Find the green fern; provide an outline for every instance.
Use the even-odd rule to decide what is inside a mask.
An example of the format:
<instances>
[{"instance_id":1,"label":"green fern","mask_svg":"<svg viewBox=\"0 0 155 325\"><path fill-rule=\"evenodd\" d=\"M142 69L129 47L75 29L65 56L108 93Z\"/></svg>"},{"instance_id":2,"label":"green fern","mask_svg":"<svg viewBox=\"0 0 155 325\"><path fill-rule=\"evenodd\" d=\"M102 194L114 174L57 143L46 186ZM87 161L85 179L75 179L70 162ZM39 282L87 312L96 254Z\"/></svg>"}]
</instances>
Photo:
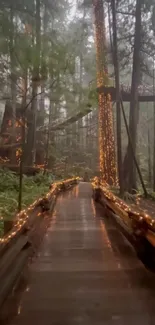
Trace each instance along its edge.
<instances>
[{"instance_id":1,"label":"green fern","mask_svg":"<svg viewBox=\"0 0 155 325\"><path fill-rule=\"evenodd\" d=\"M2 170L0 168L0 217L3 217L5 221L6 220L12 220L16 214L17 212L18 203L19 187L19 177L14 173L10 171ZM31 177L23 176L23 180L22 203L22 207L24 208L31 204L34 200L42 196L48 191L50 183L54 180L54 176L52 175L45 175L42 173L40 173L33 177Z\"/></svg>"}]
</instances>

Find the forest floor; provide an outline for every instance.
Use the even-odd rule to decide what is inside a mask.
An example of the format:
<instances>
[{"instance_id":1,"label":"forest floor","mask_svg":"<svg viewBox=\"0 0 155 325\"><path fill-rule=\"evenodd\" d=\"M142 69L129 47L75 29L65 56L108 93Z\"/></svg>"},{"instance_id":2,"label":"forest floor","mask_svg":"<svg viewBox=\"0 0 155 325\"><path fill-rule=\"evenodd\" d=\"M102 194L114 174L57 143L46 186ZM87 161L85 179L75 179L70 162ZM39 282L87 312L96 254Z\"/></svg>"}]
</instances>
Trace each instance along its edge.
<instances>
[{"instance_id":1,"label":"forest floor","mask_svg":"<svg viewBox=\"0 0 155 325\"><path fill-rule=\"evenodd\" d=\"M143 210L143 212L149 215L154 218L155 218L155 201L151 199L148 199L140 198L138 205L135 205L137 209L138 207L141 210Z\"/></svg>"},{"instance_id":2,"label":"forest floor","mask_svg":"<svg viewBox=\"0 0 155 325\"><path fill-rule=\"evenodd\" d=\"M130 195L126 197L123 197L123 199L127 205L128 205L132 208L136 210L136 211L143 212L146 214L150 215L151 217L155 218L155 196L153 199L153 194L151 199L151 197L147 199L141 196L137 198L135 203L135 198L133 201L133 197L134 196ZM111 189L114 194L115 195L122 199L119 195L118 191L119 190L115 188L111 188Z\"/></svg>"}]
</instances>

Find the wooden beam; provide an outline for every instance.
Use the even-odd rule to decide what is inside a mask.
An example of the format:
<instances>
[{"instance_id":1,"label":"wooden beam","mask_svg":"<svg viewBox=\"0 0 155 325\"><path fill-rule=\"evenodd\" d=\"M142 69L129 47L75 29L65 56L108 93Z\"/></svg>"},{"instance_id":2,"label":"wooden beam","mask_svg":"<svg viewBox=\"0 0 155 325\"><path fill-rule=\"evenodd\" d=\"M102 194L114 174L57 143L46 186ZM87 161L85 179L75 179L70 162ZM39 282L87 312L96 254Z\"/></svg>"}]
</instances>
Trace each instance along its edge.
<instances>
[{"instance_id":1,"label":"wooden beam","mask_svg":"<svg viewBox=\"0 0 155 325\"><path fill-rule=\"evenodd\" d=\"M115 87L106 87L102 86L98 88L97 87L97 92L102 93L106 94L104 95L110 94L112 101L116 101L116 91ZM146 95L139 95L138 100L140 102L155 102L155 95L150 95L144 94ZM129 93L124 90L124 92L122 89L121 93L122 101L125 102L130 102L131 98L131 94L129 91Z\"/></svg>"}]
</instances>

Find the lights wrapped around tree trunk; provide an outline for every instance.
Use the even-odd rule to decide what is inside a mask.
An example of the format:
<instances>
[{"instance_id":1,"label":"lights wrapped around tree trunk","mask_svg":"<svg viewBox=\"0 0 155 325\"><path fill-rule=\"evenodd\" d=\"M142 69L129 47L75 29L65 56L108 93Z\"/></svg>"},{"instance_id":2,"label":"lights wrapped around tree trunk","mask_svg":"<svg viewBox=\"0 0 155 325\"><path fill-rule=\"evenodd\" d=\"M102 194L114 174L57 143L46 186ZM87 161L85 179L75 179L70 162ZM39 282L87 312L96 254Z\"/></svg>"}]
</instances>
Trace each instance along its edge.
<instances>
[{"instance_id":1,"label":"lights wrapped around tree trunk","mask_svg":"<svg viewBox=\"0 0 155 325\"><path fill-rule=\"evenodd\" d=\"M109 184L113 185L116 184L116 172L115 149L114 141L113 120L112 107L110 95L106 95L102 92L99 96L99 149L100 171L102 180ZM108 74L106 60L106 34L104 21L104 17L103 0L93 0L93 4L95 20L95 27L96 49L97 76L97 84L98 88L107 85L108 81Z\"/></svg>"}]
</instances>

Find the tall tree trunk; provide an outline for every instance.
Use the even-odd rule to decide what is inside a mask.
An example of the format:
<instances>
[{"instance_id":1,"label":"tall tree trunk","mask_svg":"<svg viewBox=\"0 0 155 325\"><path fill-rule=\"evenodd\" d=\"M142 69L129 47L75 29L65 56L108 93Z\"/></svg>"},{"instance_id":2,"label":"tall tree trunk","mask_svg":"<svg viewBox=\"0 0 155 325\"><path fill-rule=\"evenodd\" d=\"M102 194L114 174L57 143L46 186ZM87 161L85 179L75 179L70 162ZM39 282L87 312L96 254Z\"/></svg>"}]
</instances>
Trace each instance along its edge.
<instances>
[{"instance_id":1,"label":"tall tree trunk","mask_svg":"<svg viewBox=\"0 0 155 325\"><path fill-rule=\"evenodd\" d=\"M134 49L133 58L132 76L131 91L130 111L129 122L129 131L131 136L134 155L136 155L136 147L137 135L138 115L139 111L138 102L138 87L140 79L140 61L141 39L142 27L141 20L142 2L141 0L137 0L136 3L135 25ZM132 152L130 144L128 143L127 151L124 162L124 167L128 166L128 170L127 189L130 193L131 192L137 189L136 178L136 169Z\"/></svg>"},{"instance_id":2,"label":"tall tree trunk","mask_svg":"<svg viewBox=\"0 0 155 325\"><path fill-rule=\"evenodd\" d=\"M125 114L125 112L122 99L121 98L121 103L123 118L124 119L125 127L127 132L128 138L130 149L132 153L133 158L136 169L139 176L140 181L144 192L145 197L147 197L148 194L147 191L142 175L139 166L137 159L134 153L134 149L132 143L131 135L130 134L128 125L127 120Z\"/></svg>"},{"instance_id":3,"label":"tall tree trunk","mask_svg":"<svg viewBox=\"0 0 155 325\"><path fill-rule=\"evenodd\" d=\"M111 0L112 15L113 19L112 18L113 34L113 41L112 50L114 66L115 77L116 95L116 111L117 131L117 155L118 171L120 190L120 194L123 194L124 188L123 190L123 186L122 159L122 149L121 130L121 114L120 95L120 87L119 68L118 50L117 37L117 32L116 13L116 4L115 0Z\"/></svg>"},{"instance_id":4,"label":"tall tree trunk","mask_svg":"<svg viewBox=\"0 0 155 325\"><path fill-rule=\"evenodd\" d=\"M113 118L111 100L109 96L105 96L104 93L99 94L99 138L100 162L100 171L102 179L106 182L110 184L115 184L116 180L116 173L115 152L114 141L113 122ZM96 50L97 72L97 84L99 88L106 85L108 81L108 74L106 60L106 45L104 16L103 1L101 0L94 0L93 3L95 19Z\"/></svg>"},{"instance_id":5,"label":"tall tree trunk","mask_svg":"<svg viewBox=\"0 0 155 325\"><path fill-rule=\"evenodd\" d=\"M79 109L81 108L82 96L83 98L82 94L83 78L83 57L84 39L84 26L86 11L85 6L83 10L82 26L82 30L80 42L80 47L79 64L79 94L78 103ZM78 122L78 136L79 148L82 148L83 144L82 129L83 122L81 118Z\"/></svg>"},{"instance_id":6,"label":"tall tree trunk","mask_svg":"<svg viewBox=\"0 0 155 325\"><path fill-rule=\"evenodd\" d=\"M18 212L20 212L22 208L22 201L23 183L23 174L25 158L25 150L26 132L26 110L25 112L26 107L27 91L27 71L25 71L25 75L23 79L23 92L22 107L22 111L21 132L22 148L20 160L20 165L19 182L19 189L18 206Z\"/></svg>"},{"instance_id":7,"label":"tall tree trunk","mask_svg":"<svg viewBox=\"0 0 155 325\"><path fill-rule=\"evenodd\" d=\"M153 127L154 131L153 134L153 190L155 193L155 101L154 99L153 106ZM154 62L153 77L153 93L155 97L155 55L154 58Z\"/></svg>"},{"instance_id":8,"label":"tall tree trunk","mask_svg":"<svg viewBox=\"0 0 155 325\"><path fill-rule=\"evenodd\" d=\"M79 76L79 90L78 107L80 111L82 99L82 92L83 76L83 55L81 51L80 55L79 59L80 59L79 69L80 67ZM82 142L82 120L81 118L78 122L78 142L79 148L81 148ZM81 42L81 46L82 48L83 41L82 39ZM82 49L81 50L82 52Z\"/></svg>"},{"instance_id":9,"label":"tall tree trunk","mask_svg":"<svg viewBox=\"0 0 155 325\"><path fill-rule=\"evenodd\" d=\"M150 141L151 143L150 131L149 122L147 126L148 128L148 178L149 186L151 186L152 180L152 173L151 158L151 148ZM148 122L149 120L149 115L148 117Z\"/></svg>"},{"instance_id":10,"label":"tall tree trunk","mask_svg":"<svg viewBox=\"0 0 155 325\"><path fill-rule=\"evenodd\" d=\"M44 173L48 167L49 163L49 154L50 138L50 129L52 118L52 101L50 101L49 116L48 124L47 137L46 149L45 156Z\"/></svg>"},{"instance_id":11,"label":"tall tree trunk","mask_svg":"<svg viewBox=\"0 0 155 325\"><path fill-rule=\"evenodd\" d=\"M41 39L41 43L40 47L41 47L40 51L41 53L41 57L40 72L42 81L41 86L41 105L40 109L41 109L43 114L41 115L44 115L45 107L45 81L47 78L47 70L46 53L46 49L45 44L46 46L46 40L44 40L47 32L48 21L47 14L47 5L45 2L44 6L43 23L43 33Z\"/></svg>"},{"instance_id":12,"label":"tall tree trunk","mask_svg":"<svg viewBox=\"0 0 155 325\"><path fill-rule=\"evenodd\" d=\"M36 0L36 14L35 16L36 20L35 29L36 27L35 34L36 35L34 45L35 43L35 51L36 55L33 69L32 82L32 98L31 111L29 117L28 129L27 146L27 151L28 157L27 164L32 166L35 162L36 152L36 130L37 110L37 100L38 86L40 83L40 78L39 74L40 68L40 60L41 40L41 19L40 10L41 12L40 0Z\"/></svg>"},{"instance_id":13,"label":"tall tree trunk","mask_svg":"<svg viewBox=\"0 0 155 325\"><path fill-rule=\"evenodd\" d=\"M15 34L14 17L14 12L12 6L10 9L10 36L9 43L10 61L11 80L11 97L12 115L12 131L13 129L12 136L12 140L11 138L12 143L15 143L16 141L16 102L17 88L16 86L17 78L15 70L15 55L14 50L15 52L14 41ZM17 163L16 160L16 150L14 149L12 149L11 159L11 163Z\"/></svg>"}]
</instances>

